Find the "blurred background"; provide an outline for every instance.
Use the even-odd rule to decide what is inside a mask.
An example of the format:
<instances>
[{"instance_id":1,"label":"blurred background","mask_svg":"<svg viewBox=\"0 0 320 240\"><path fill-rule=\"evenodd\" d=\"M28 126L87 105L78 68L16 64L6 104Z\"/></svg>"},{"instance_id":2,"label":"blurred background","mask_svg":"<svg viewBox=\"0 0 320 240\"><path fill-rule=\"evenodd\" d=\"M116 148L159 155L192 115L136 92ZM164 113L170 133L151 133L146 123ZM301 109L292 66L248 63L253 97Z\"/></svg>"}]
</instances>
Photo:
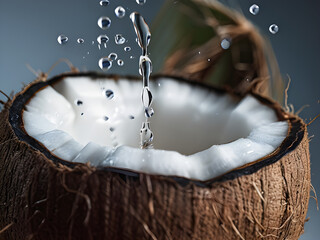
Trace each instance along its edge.
<instances>
[{"instance_id":1,"label":"blurred background","mask_svg":"<svg viewBox=\"0 0 320 240\"><path fill-rule=\"evenodd\" d=\"M132 11L138 11L144 16L147 22L151 23L163 4L165 0L147 0L144 5L138 5L135 0L110 0L110 4L105 7L100 6L99 0L72 0L64 1L60 0L50 1L45 0L11 1L0 0L0 89L8 94L21 90L23 85L33 81L36 77L25 65L29 64L33 69L45 72L60 58L67 58L78 68L83 71L88 70L101 71L98 65L98 60L112 52L117 53L119 58L124 61L124 66L120 67L115 62L109 72L112 73L138 75L138 64L140 49L135 41L135 36L129 16ZM299 115L308 122L320 112L320 83L319 79L320 59L320 29L316 23L320 23L320 1L312 0L305 2L294 0L267 0L240 0L223 1L223 3L239 11L250 20L271 43L276 54L282 75L291 77L292 81L288 92L289 96L288 102L294 105L296 110L305 105L310 105ZM320 127L320 118L308 127L310 138L312 183L316 190L320 194ZM305 225L305 232L300 239L305 240L319 239L320 233L320 215L314 199L310 198L309 208L307 216L310 220ZM100 16L109 16L113 22L109 30L101 30L97 25L97 21ZM110 40L106 48L98 49L97 36L104 33L108 34ZM128 14L122 19L117 18L113 11L119 5L123 6ZM52 71L49 77L69 70L68 65L60 64ZM114 36L119 33L123 35L127 41L124 45L115 45ZM62 33L68 37L67 44L60 45L57 41L57 37ZM274 22L280 27L277 34L271 34L268 29ZM252 4L256 4L260 7L257 15L250 14L249 8ZM125 46L129 46L133 49L129 52L123 51ZM84 38L84 44L77 44L78 38ZM151 59L157 58L151 52ZM172 6L177 2L172 0ZM1 95L0 99L5 100Z\"/></svg>"}]
</instances>

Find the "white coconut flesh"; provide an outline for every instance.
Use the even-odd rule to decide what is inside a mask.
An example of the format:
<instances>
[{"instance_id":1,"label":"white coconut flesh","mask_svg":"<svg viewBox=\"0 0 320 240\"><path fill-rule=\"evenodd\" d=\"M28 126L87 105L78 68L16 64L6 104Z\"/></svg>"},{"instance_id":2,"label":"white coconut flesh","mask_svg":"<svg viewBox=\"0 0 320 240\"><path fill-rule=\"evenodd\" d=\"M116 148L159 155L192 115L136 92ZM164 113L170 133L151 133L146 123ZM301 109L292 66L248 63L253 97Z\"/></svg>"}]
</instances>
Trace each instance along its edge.
<instances>
[{"instance_id":1,"label":"white coconut flesh","mask_svg":"<svg viewBox=\"0 0 320 240\"><path fill-rule=\"evenodd\" d=\"M116 80L110 79L99 79L93 80L87 77L69 77L62 80L53 86L47 86L36 93L26 106L23 116L24 127L28 135L40 142L54 155L67 161L83 163L90 162L91 165L101 167L113 167L152 174L178 176L198 180L207 180L221 175L234 169L264 157L277 149L286 137L288 132L288 123L284 121L279 121L274 110L263 104L250 95L239 101L226 94L221 94L183 82L166 78L159 79L149 84L154 96L153 107L156 113L150 120L154 136L153 149L140 149L140 130L142 123L145 119L142 107L141 98L142 82L123 79ZM110 89L114 93L113 98L107 98Z\"/></svg>"}]
</instances>

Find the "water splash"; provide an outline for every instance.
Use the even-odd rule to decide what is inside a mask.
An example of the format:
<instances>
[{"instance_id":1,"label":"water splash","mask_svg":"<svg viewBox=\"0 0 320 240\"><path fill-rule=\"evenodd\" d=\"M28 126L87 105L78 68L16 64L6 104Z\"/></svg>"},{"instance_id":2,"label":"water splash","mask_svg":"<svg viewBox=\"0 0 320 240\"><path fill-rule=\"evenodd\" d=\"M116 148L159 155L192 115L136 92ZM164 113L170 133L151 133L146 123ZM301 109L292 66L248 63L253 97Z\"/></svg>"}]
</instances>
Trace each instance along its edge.
<instances>
[{"instance_id":1,"label":"water splash","mask_svg":"<svg viewBox=\"0 0 320 240\"><path fill-rule=\"evenodd\" d=\"M139 65L139 74L143 76L143 86L148 86L149 84L149 78L151 74L152 70L152 63L149 57L147 56L140 56Z\"/></svg>"},{"instance_id":2,"label":"water splash","mask_svg":"<svg viewBox=\"0 0 320 240\"><path fill-rule=\"evenodd\" d=\"M125 43L126 39L120 34L116 34L115 37L115 42L117 45L121 45Z\"/></svg>"},{"instance_id":3,"label":"water splash","mask_svg":"<svg viewBox=\"0 0 320 240\"><path fill-rule=\"evenodd\" d=\"M252 15L257 15L258 14L260 9L258 5L254 4L250 6L249 11Z\"/></svg>"},{"instance_id":4,"label":"water splash","mask_svg":"<svg viewBox=\"0 0 320 240\"><path fill-rule=\"evenodd\" d=\"M226 50L230 48L231 44L231 39L229 38L224 38L221 42L220 44L222 48Z\"/></svg>"},{"instance_id":5,"label":"water splash","mask_svg":"<svg viewBox=\"0 0 320 240\"><path fill-rule=\"evenodd\" d=\"M84 39L80 38L78 38L77 41L77 43L81 44L84 43Z\"/></svg>"},{"instance_id":6,"label":"water splash","mask_svg":"<svg viewBox=\"0 0 320 240\"><path fill-rule=\"evenodd\" d=\"M57 40L59 44L66 44L68 41L68 37L62 34L58 36Z\"/></svg>"},{"instance_id":7,"label":"water splash","mask_svg":"<svg viewBox=\"0 0 320 240\"><path fill-rule=\"evenodd\" d=\"M134 12L130 15L130 19L132 20L134 26L135 32L137 36L137 40L138 44L142 50L142 54L143 56L147 56L147 48L151 39L151 34L149 28L144 19L139 13L135 12Z\"/></svg>"},{"instance_id":8,"label":"water splash","mask_svg":"<svg viewBox=\"0 0 320 240\"><path fill-rule=\"evenodd\" d=\"M152 144L154 136L152 131L151 131L149 119L154 114L154 110L151 107L153 97L149 87L149 78L152 71L152 63L149 57L148 58L148 53L147 48L150 42L151 34L148 26L143 17L137 12L133 12L130 16L131 21L132 20L137 38L137 42L140 47L142 51L142 55L140 56L139 65L139 72L142 76L143 80L142 101L146 119L142 124L142 127L140 131L141 143L140 141L141 148L145 149L146 148L153 148Z\"/></svg>"},{"instance_id":9,"label":"water splash","mask_svg":"<svg viewBox=\"0 0 320 240\"><path fill-rule=\"evenodd\" d=\"M117 59L118 57L119 56L115 53L110 53L108 57L109 59L113 61Z\"/></svg>"},{"instance_id":10,"label":"water splash","mask_svg":"<svg viewBox=\"0 0 320 240\"><path fill-rule=\"evenodd\" d=\"M119 18L123 18L125 16L126 12L126 11L122 6L118 6L115 10L115 15Z\"/></svg>"},{"instance_id":11,"label":"water splash","mask_svg":"<svg viewBox=\"0 0 320 240\"><path fill-rule=\"evenodd\" d=\"M109 0L101 0L100 3L101 6L108 6L109 4Z\"/></svg>"},{"instance_id":12,"label":"water splash","mask_svg":"<svg viewBox=\"0 0 320 240\"><path fill-rule=\"evenodd\" d=\"M150 122L143 122L142 125L142 127L140 131L141 143L141 148L146 149L152 147L152 143L154 136L152 131L151 130L150 126Z\"/></svg>"},{"instance_id":13,"label":"water splash","mask_svg":"<svg viewBox=\"0 0 320 240\"><path fill-rule=\"evenodd\" d=\"M83 101L79 100L76 100L75 103L78 107L79 106L83 105Z\"/></svg>"},{"instance_id":14,"label":"water splash","mask_svg":"<svg viewBox=\"0 0 320 240\"><path fill-rule=\"evenodd\" d=\"M101 69L105 71L109 70L112 66L112 61L107 57L102 58L100 59L98 64Z\"/></svg>"},{"instance_id":15,"label":"water splash","mask_svg":"<svg viewBox=\"0 0 320 240\"><path fill-rule=\"evenodd\" d=\"M124 46L124 51L127 52L131 51L131 47L127 46L125 48Z\"/></svg>"},{"instance_id":16,"label":"water splash","mask_svg":"<svg viewBox=\"0 0 320 240\"><path fill-rule=\"evenodd\" d=\"M143 87L142 96L142 100L144 108L146 109L150 107L151 107L152 101L153 101L153 97L151 92L148 86L144 86L146 87Z\"/></svg>"},{"instance_id":17,"label":"water splash","mask_svg":"<svg viewBox=\"0 0 320 240\"><path fill-rule=\"evenodd\" d=\"M106 35L100 35L97 37L97 41L99 44L103 44L108 42L109 41L109 37Z\"/></svg>"},{"instance_id":18,"label":"water splash","mask_svg":"<svg viewBox=\"0 0 320 240\"><path fill-rule=\"evenodd\" d=\"M110 89L109 89L104 92L104 93L108 100L110 100L114 98L114 92Z\"/></svg>"},{"instance_id":19,"label":"water splash","mask_svg":"<svg viewBox=\"0 0 320 240\"><path fill-rule=\"evenodd\" d=\"M145 114L146 118L150 118L154 115L154 111L153 108L150 107L145 109Z\"/></svg>"},{"instance_id":20,"label":"water splash","mask_svg":"<svg viewBox=\"0 0 320 240\"><path fill-rule=\"evenodd\" d=\"M270 33L275 34L279 31L279 29L278 25L274 24L272 24L271 26L270 24L269 31Z\"/></svg>"},{"instance_id":21,"label":"water splash","mask_svg":"<svg viewBox=\"0 0 320 240\"><path fill-rule=\"evenodd\" d=\"M121 59L120 58L117 62L118 66L124 66L124 61Z\"/></svg>"},{"instance_id":22,"label":"water splash","mask_svg":"<svg viewBox=\"0 0 320 240\"><path fill-rule=\"evenodd\" d=\"M136 0L136 3L140 5L144 5L146 2L146 0Z\"/></svg>"},{"instance_id":23,"label":"water splash","mask_svg":"<svg viewBox=\"0 0 320 240\"><path fill-rule=\"evenodd\" d=\"M99 18L97 23L100 28L104 30L110 28L111 24L111 19L108 17L102 16L104 17L101 17Z\"/></svg>"}]
</instances>

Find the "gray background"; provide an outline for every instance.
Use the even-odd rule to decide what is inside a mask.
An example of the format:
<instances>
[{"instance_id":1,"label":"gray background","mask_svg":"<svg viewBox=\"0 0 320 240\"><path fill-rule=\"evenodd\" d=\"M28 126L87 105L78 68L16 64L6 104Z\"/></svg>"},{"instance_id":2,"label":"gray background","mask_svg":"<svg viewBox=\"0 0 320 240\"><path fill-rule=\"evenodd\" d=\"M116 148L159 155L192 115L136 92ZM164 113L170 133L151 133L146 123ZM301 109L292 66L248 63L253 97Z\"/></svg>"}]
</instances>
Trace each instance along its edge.
<instances>
[{"instance_id":1,"label":"gray background","mask_svg":"<svg viewBox=\"0 0 320 240\"><path fill-rule=\"evenodd\" d=\"M7 93L20 91L23 83L31 82L36 77L25 67L26 62L37 70L47 71L59 58L68 58L81 70L99 70L97 63L98 59L114 51L126 62L124 67L114 66L110 72L138 75L137 64L140 51L136 43L133 29L129 18L117 19L114 15L113 10L118 4L126 7L127 12L138 11L150 22L162 4L164 0L148 0L143 7L136 4L134 0L110 0L111 4L107 8L100 7L98 0L60 0L50 1L46 0L12 1L0 0L0 89ZM284 75L289 74L292 79L292 83L289 92L289 101L298 109L306 104L311 105L299 115L307 121L320 113L320 85L319 80L320 60L320 24L320 1L316 0L303 1L293 0L260 0L254 1L246 0L226 2L231 6L241 11L270 39L278 59L281 71ZM133 50L128 53L123 51L124 45L118 46L111 40L107 49L98 50L96 40L97 35L105 32L98 28L96 22L100 15L112 16L112 27L106 31L110 38L117 33L122 33L128 40L127 45L131 46ZM319 129L320 118L308 128L310 136L315 135L310 144L312 183L316 190L320 193L320 164L318 159L320 155L320 133ZM320 233L320 214L316 207L315 201L311 198L308 213L310 220L305 226L305 234L299 239L319 239ZM56 39L61 32L69 37L68 44L61 46L57 43ZM256 16L249 14L248 9L253 2L260 6L260 13ZM280 29L277 35L271 35L268 31L268 26L273 23L278 24ZM65 65L60 65L51 72L50 76L69 70ZM84 38L85 42L82 46L75 42L78 37ZM131 54L136 58L130 59ZM95 41L95 45L92 45L91 41ZM151 54L151 58L157 57ZM0 95L0 99L5 99Z\"/></svg>"}]
</instances>

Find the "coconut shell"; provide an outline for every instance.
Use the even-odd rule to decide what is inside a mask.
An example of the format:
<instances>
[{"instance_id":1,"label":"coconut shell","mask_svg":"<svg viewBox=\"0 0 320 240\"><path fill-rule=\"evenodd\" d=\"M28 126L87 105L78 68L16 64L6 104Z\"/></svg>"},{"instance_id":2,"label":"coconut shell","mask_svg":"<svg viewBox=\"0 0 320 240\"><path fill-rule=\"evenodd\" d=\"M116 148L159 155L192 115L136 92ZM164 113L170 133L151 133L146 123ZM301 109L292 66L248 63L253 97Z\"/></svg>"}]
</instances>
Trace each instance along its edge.
<instances>
[{"instance_id":1,"label":"coconut shell","mask_svg":"<svg viewBox=\"0 0 320 240\"><path fill-rule=\"evenodd\" d=\"M89 165L67 162L54 158L40 143L29 141L23 130L21 115L24 105L33 94L49 83L41 82L32 84L6 104L0 116L0 239L47 239L200 239L247 239L285 239L290 240L297 239L302 234L308 206L310 183L309 145L306 126L298 117L284 112L277 104L263 97L256 96L263 102L276 110L280 118L288 120L290 127L288 136L280 147L273 154L253 163L234 170L224 175L206 182L199 182L183 178L151 175L110 168L95 168Z\"/></svg>"}]
</instances>

